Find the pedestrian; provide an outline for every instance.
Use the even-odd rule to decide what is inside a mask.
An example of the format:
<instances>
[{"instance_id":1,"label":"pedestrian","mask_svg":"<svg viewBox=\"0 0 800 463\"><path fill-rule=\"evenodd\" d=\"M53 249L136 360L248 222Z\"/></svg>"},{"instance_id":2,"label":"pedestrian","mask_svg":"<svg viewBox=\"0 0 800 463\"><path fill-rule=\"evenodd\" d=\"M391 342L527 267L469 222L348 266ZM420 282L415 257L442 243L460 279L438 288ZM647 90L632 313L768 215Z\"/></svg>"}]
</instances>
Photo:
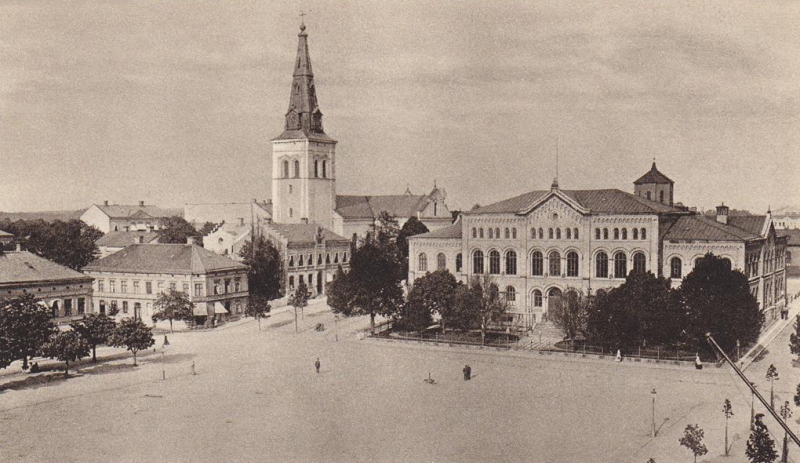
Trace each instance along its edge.
<instances>
[{"instance_id":1,"label":"pedestrian","mask_svg":"<svg viewBox=\"0 0 800 463\"><path fill-rule=\"evenodd\" d=\"M699 356L699 353L696 353L695 364L695 366L697 370L701 370L703 367L702 363Z\"/></svg>"},{"instance_id":2,"label":"pedestrian","mask_svg":"<svg viewBox=\"0 0 800 463\"><path fill-rule=\"evenodd\" d=\"M171 344L169 342L167 336L168 335L165 335L164 338L163 346L167 346Z\"/></svg>"},{"instance_id":3,"label":"pedestrian","mask_svg":"<svg viewBox=\"0 0 800 463\"><path fill-rule=\"evenodd\" d=\"M466 380L471 380L471 368L467 363L466 368Z\"/></svg>"},{"instance_id":4,"label":"pedestrian","mask_svg":"<svg viewBox=\"0 0 800 463\"><path fill-rule=\"evenodd\" d=\"M320 373L320 369L321 365L319 358L317 358L314 365L315 365L316 373Z\"/></svg>"},{"instance_id":5,"label":"pedestrian","mask_svg":"<svg viewBox=\"0 0 800 463\"><path fill-rule=\"evenodd\" d=\"M621 350L619 348L616 355L616 357L615 361L617 362L621 362L622 360Z\"/></svg>"}]
</instances>

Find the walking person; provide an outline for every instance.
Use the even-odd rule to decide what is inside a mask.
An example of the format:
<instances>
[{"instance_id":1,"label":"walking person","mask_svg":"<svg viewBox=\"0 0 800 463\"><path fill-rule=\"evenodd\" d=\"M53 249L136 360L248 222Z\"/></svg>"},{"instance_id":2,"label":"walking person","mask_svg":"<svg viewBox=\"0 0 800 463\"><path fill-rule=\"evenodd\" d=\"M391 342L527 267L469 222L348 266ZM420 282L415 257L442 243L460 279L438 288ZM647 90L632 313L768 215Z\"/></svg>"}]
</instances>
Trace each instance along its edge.
<instances>
[{"instance_id":1,"label":"walking person","mask_svg":"<svg viewBox=\"0 0 800 463\"><path fill-rule=\"evenodd\" d=\"M465 365L462 371L463 373L463 378L465 381L469 379L468 376L468 370L469 366L467 365Z\"/></svg>"},{"instance_id":2,"label":"walking person","mask_svg":"<svg viewBox=\"0 0 800 463\"><path fill-rule=\"evenodd\" d=\"M465 376L466 376L465 380L471 380L471 369L470 365L467 364L465 368L466 370Z\"/></svg>"},{"instance_id":3,"label":"walking person","mask_svg":"<svg viewBox=\"0 0 800 463\"><path fill-rule=\"evenodd\" d=\"M316 373L320 374L320 370L321 364L319 358L317 358L314 364L315 365Z\"/></svg>"}]
</instances>

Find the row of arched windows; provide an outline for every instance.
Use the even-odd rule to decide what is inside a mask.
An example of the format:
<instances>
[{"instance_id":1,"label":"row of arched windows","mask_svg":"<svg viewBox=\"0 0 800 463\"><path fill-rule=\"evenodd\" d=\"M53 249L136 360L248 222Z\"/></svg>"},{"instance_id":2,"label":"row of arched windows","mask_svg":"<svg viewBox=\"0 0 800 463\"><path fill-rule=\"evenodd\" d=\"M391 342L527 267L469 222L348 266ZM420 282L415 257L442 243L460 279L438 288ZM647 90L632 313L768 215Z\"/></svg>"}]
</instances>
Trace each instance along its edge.
<instances>
[{"instance_id":1,"label":"row of arched windows","mask_svg":"<svg viewBox=\"0 0 800 463\"><path fill-rule=\"evenodd\" d=\"M580 235L578 228L564 228L562 233L562 228L548 228L547 233L547 239L557 239L578 240ZM531 228L530 235L531 239L545 239L544 229L540 227L541 228Z\"/></svg>"},{"instance_id":2,"label":"row of arched windows","mask_svg":"<svg viewBox=\"0 0 800 463\"><path fill-rule=\"evenodd\" d=\"M493 250L488 253L488 274L501 274L501 265L500 254L498 250ZM517 253L513 249L505 252L505 274L510 275L517 275ZM483 274L486 269L484 265L484 253L480 250L476 250L473 254L473 273L478 274Z\"/></svg>"},{"instance_id":3,"label":"row of arched windows","mask_svg":"<svg viewBox=\"0 0 800 463\"><path fill-rule=\"evenodd\" d=\"M499 227L492 228L488 227L485 234L483 227L478 228L474 227L472 229L472 238L477 239L484 239L487 235L489 239L499 239L503 238L508 239L517 239L517 228L505 228L503 236Z\"/></svg>"},{"instance_id":4,"label":"row of arched windows","mask_svg":"<svg viewBox=\"0 0 800 463\"><path fill-rule=\"evenodd\" d=\"M314 258L313 254L309 254L305 260L302 254L297 257L297 266L302 267L306 265L310 266L314 266ZM339 263L339 252L335 252L331 260L331 252L326 253L324 258L325 264L331 264L332 261L335 265ZM295 268L295 255L289 255L288 268ZM323 259L323 254L319 253L317 259L317 265L322 265ZM346 263L348 259L347 252L342 252L342 262Z\"/></svg>"},{"instance_id":5,"label":"row of arched windows","mask_svg":"<svg viewBox=\"0 0 800 463\"><path fill-rule=\"evenodd\" d=\"M613 228L611 236L609 232L608 228L599 229L601 228L595 228L595 240L606 240L610 239L619 240L629 240L628 228ZM630 235L632 240L647 240L647 228L632 228Z\"/></svg>"},{"instance_id":6,"label":"row of arched windows","mask_svg":"<svg viewBox=\"0 0 800 463\"><path fill-rule=\"evenodd\" d=\"M620 250L613 255L613 273L609 273L609 257L605 252L601 251L595 256L595 276L599 278L625 278L628 274L628 260L626 254ZM633 267L632 271L636 273L645 273L647 267L645 254L641 252L637 252L633 254Z\"/></svg>"},{"instance_id":7,"label":"row of arched windows","mask_svg":"<svg viewBox=\"0 0 800 463\"><path fill-rule=\"evenodd\" d=\"M318 161L320 160L314 160L314 178L327 178L327 160ZM282 174L283 178L290 178L290 163L288 160L284 160L282 166ZM299 160L293 160L293 178L300 178L300 164Z\"/></svg>"},{"instance_id":8,"label":"row of arched windows","mask_svg":"<svg viewBox=\"0 0 800 463\"><path fill-rule=\"evenodd\" d=\"M580 273L580 258L577 252L571 250L565 254L566 267L562 273L562 257L561 252L554 250L547 255L547 276L579 277ZM628 274L628 256L621 250L613 255L613 272L609 273L609 255L602 251L596 255L595 277L604 278L625 278ZM486 264L487 257L482 250L475 250L472 255L473 274L500 274L501 266L500 253L496 249L488 252L488 268ZM530 272L532 276L545 276L544 254L538 250L531 253L531 267ZM517 275L517 255L515 251L510 250L505 253L505 275ZM644 252L635 252L632 257L633 271L645 273L647 266L647 260ZM420 266L421 272L426 270Z\"/></svg>"},{"instance_id":9,"label":"row of arched windows","mask_svg":"<svg viewBox=\"0 0 800 463\"><path fill-rule=\"evenodd\" d=\"M427 253L419 253L417 261L417 270L423 272L427 272L428 270ZM447 270L447 259L445 253L438 253L437 256L436 266L436 270ZM456 273L461 273L463 264L462 261L462 253L457 253L455 261L455 267Z\"/></svg>"}]
</instances>

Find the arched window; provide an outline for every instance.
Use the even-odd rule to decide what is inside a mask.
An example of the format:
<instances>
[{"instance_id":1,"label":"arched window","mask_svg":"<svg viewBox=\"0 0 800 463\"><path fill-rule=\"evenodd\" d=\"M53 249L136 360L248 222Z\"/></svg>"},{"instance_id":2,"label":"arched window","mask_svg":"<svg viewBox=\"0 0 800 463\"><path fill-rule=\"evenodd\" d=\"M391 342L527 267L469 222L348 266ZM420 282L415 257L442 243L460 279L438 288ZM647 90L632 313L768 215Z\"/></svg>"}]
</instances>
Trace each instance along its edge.
<instances>
[{"instance_id":1,"label":"arched window","mask_svg":"<svg viewBox=\"0 0 800 463\"><path fill-rule=\"evenodd\" d=\"M507 286L506 288L505 295L506 301L507 301L509 305L515 305L516 297L516 291L514 287L512 286Z\"/></svg>"},{"instance_id":2,"label":"arched window","mask_svg":"<svg viewBox=\"0 0 800 463\"><path fill-rule=\"evenodd\" d=\"M327 163L324 159L322 162L322 176L323 178L327 178L326 165Z\"/></svg>"},{"instance_id":3,"label":"arched window","mask_svg":"<svg viewBox=\"0 0 800 463\"><path fill-rule=\"evenodd\" d=\"M659 192L659 202L664 203L664 192L663 190Z\"/></svg>"},{"instance_id":4,"label":"arched window","mask_svg":"<svg viewBox=\"0 0 800 463\"><path fill-rule=\"evenodd\" d=\"M574 228L573 231L573 238L576 240L580 239L579 238L579 230L578 228Z\"/></svg>"},{"instance_id":5,"label":"arched window","mask_svg":"<svg viewBox=\"0 0 800 463\"><path fill-rule=\"evenodd\" d=\"M566 239L572 239L572 235L570 227L565 229Z\"/></svg>"},{"instance_id":6,"label":"arched window","mask_svg":"<svg viewBox=\"0 0 800 463\"><path fill-rule=\"evenodd\" d=\"M650 190L649 192L648 190L646 193L646 199L650 200L652 199L651 194Z\"/></svg>"},{"instance_id":7,"label":"arched window","mask_svg":"<svg viewBox=\"0 0 800 463\"><path fill-rule=\"evenodd\" d=\"M302 275L299 275L299 284L304 284L304 275L300 274Z\"/></svg>"},{"instance_id":8,"label":"arched window","mask_svg":"<svg viewBox=\"0 0 800 463\"><path fill-rule=\"evenodd\" d=\"M533 293L533 305L536 307L542 307L543 303L543 299L542 294L540 290L534 290Z\"/></svg>"},{"instance_id":9,"label":"arched window","mask_svg":"<svg viewBox=\"0 0 800 463\"><path fill-rule=\"evenodd\" d=\"M499 228L495 228L495 237L496 239L500 239L501 237L500 233L500 229Z\"/></svg>"},{"instance_id":10,"label":"arched window","mask_svg":"<svg viewBox=\"0 0 800 463\"><path fill-rule=\"evenodd\" d=\"M289 268L294 267L294 256L290 256L288 264Z\"/></svg>"},{"instance_id":11,"label":"arched window","mask_svg":"<svg viewBox=\"0 0 800 463\"><path fill-rule=\"evenodd\" d=\"M511 275L517 275L517 256L515 250L510 250L506 252L505 259L507 260L505 261L506 265L506 274Z\"/></svg>"},{"instance_id":12,"label":"arched window","mask_svg":"<svg viewBox=\"0 0 800 463\"><path fill-rule=\"evenodd\" d=\"M484 274L484 256L482 250L476 250L473 255L473 274Z\"/></svg>"},{"instance_id":13,"label":"arched window","mask_svg":"<svg viewBox=\"0 0 800 463\"><path fill-rule=\"evenodd\" d=\"M534 276L543 276L543 254L539 251L534 251L531 255L531 274Z\"/></svg>"},{"instance_id":14,"label":"arched window","mask_svg":"<svg viewBox=\"0 0 800 463\"><path fill-rule=\"evenodd\" d=\"M484 238L484 230L483 228L479 228L479 238L482 239Z\"/></svg>"},{"instance_id":15,"label":"arched window","mask_svg":"<svg viewBox=\"0 0 800 463\"><path fill-rule=\"evenodd\" d=\"M505 240L510 238L510 232L509 228L505 228L504 233Z\"/></svg>"},{"instance_id":16,"label":"arched window","mask_svg":"<svg viewBox=\"0 0 800 463\"><path fill-rule=\"evenodd\" d=\"M300 177L300 165L299 160L295 160L294 163L294 176L295 178Z\"/></svg>"},{"instance_id":17,"label":"arched window","mask_svg":"<svg viewBox=\"0 0 800 463\"><path fill-rule=\"evenodd\" d=\"M456 272L460 273L462 270L463 264L463 260L462 255L463 254L459 253L456 256Z\"/></svg>"},{"instance_id":18,"label":"arched window","mask_svg":"<svg viewBox=\"0 0 800 463\"><path fill-rule=\"evenodd\" d=\"M722 259L723 262L726 266L727 270L731 270L732 268L732 264L730 260L731 259L725 258ZM774 259L773 262L772 266L774 267Z\"/></svg>"},{"instance_id":19,"label":"arched window","mask_svg":"<svg viewBox=\"0 0 800 463\"><path fill-rule=\"evenodd\" d=\"M418 257L418 270L421 271L427 271L427 257L425 253L420 253Z\"/></svg>"},{"instance_id":20,"label":"arched window","mask_svg":"<svg viewBox=\"0 0 800 463\"><path fill-rule=\"evenodd\" d=\"M549 276L561 276L561 257L559 251L551 251L548 256L549 264Z\"/></svg>"},{"instance_id":21,"label":"arched window","mask_svg":"<svg viewBox=\"0 0 800 463\"><path fill-rule=\"evenodd\" d=\"M556 228L556 239L559 239L559 241L562 237L561 230L560 228Z\"/></svg>"},{"instance_id":22,"label":"arched window","mask_svg":"<svg viewBox=\"0 0 800 463\"><path fill-rule=\"evenodd\" d=\"M491 283L489 287L489 294L490 300L494 301L498 300L500 295L499 293L499 289L496 284L492 283Z\"/></svg>"},{"instance_id":23,"label":"arched window","mask_svg":"<svg viewBox=\"0 0 800 463\"><path fill-rule=\"evenodd\" d=\"M535 228L531 228L530 232L531 238L532 239L536 239L536 237L537 237Z\"/></svg>"},{"instance_id":24,"label":"arched window","mask_svg":"<svg viewBox=\"0 0 800 463\"><path fill-rule=\"evenodd\" d=\"M294 288L294 276L289 276L289 286L290 288Z\"/></svg>"},{"instance_id":25,"label":"arched window","mask_svg":"<svg viewBox=\"0 0 800 463\"><path fill-rule=\"evenodd\" d=\"M488 230L488 239L492 239L493 237L493 230L494 229L490 228Z\"/></svg>"},{"instance_id":26,"label":"arched window","mask_svg":"<svg viewBox=\"0 0 800 463\"><path fill-rule=\"evenodd\" d=\"M517 229L515 228L513 228L511 229L512 233L512 239L517 239Z\"/></svg>"},{"instance_id":27,"label":"arched window","mask_svg":"<svg viewBox=\"0 0 800 463\"><path fill-rule=\"evenodd\" d=\"M318 254L317 265L321 265L322 263L322 254Z\"/></svg>"},{"instance_id":28,"label":"arched window","mask_svg":"<svg viewBox=\"0 0 800 463\"><path fill-rule=\"evenodd\" d=\"M549 228L548 231L548 239L554 239L554 232L553 228Z\"/></svg>"},{"instance_id":29,"label":"arched window","mask_svg":"<svg viewBox=\"0 0 800 463\"><path fill-rule=\"evenodd\" d=\"M624 228L621 230L622 234L622 238L623 240L627 240L628 239L628 235L627 228Z\"/></svg>"},{"instance_id":30,"label":"arched window","mask_svg":"<svg viewBox=\"0 0 800 463\"><path fill-rule=\"evenodd\" d=\"M670 261L670 278L678 279L682 278L682 263L681 259L677 257L673 257Z\"/></svg>"},{"instance_id":31,"label":"arched window","mask_svg":"<svg viewBox=\"0 0 800 463\"><path fill-rule=\"evenodd\" d=\"M608 278L608 255L604 252L599 252L596 256L596 277L601 278Z\"/></svg>"},{"instance_id":32,"label":"arched window","mask_svg":"<svg viewBox=\"0 0 800 463\"><path fill-rule=\"evenodd\" d=\"M643 252L638 252L633 255L633 272L638 273L646 273L646 258Z\"/></svg>"},{"instance_id":33,"label":"arched window","mask_svg":"<svg viewBox=\"0 0 800 463\"><path fill-rule=\"evenodd\" d=\"M283 176L284 178L288 178L289 176L289 162L288 160L284 160L283 163Z\"/></svg>"},{"instance_id":34,"label":"arched window","mask_svg":"<svg viewBox=\"0 0 800 463\"><path fill-rule=\"evenodd\" d=\"M601 238L601 232L599 228L595 228L595 240L600 240Z\"/></svg>"},{"instance_id":35,"label":"arched window","mask_svg":"<svg viewBox=\"0 0 800 463\"><path fill-rule=\"evenodd\" d=\"M627 275L627 258L625 254L621 251L614 254L614 278L625 278Z\"/></svg>"},{"instance_id":36,"label":"arched window","mask_svg":"<svg viewBox=\"0 0 800 463\"><path fill-rule=\"evenodd\" d=\"M544 235L543 230L542 228L538 228L538 238L540 239L544 239Z\"/></svg>"},{"instance_id":37,"label":"arched window","mask_svg":"<svg viewBox=\"0 0 800 463\"><path fill-rule=\"evenodd\" d=\"M637 228L633 228L632 231L632 239L635 240L639 239L638 236L638 230Z\"/></svg>"},{"instance_id":38,"label":"arched window","mask_svg":"<svg viewBox=\"0 0 800 463\"><path fill-rule=\"evenodd\" d=\"M304 265L304 259L303 255L300 255L299 258L298 266L301 267L305 266Z\"/></svg>"},{"instance_id":39,"label":"arched window","mask_svg":"<svg viewBox=\"0 0 800 463\"><path fill-rule=\"evenodd\" d=\"M439 253L437 257L437 270L445 270L446 268L446 257L444 253Z\"/></svg>"},{"instance_id":40,"label":"arched window","mask_svg":"<svg viewBox=\"0 0 800 463\"><path fill-rule=\"evenodd\" d=\"M317 178L319 177L319 162L320 161L316 160L314 162L314 177Z\"/></svg>"},{"instance_id":41,"label":"arched window","mask_svg":"<svg viewBox=\"0 0 800 463\"><path fill-rule=\"evenodd\" d=\"M609 235L608 230L609 229L605 228L603 230L603 238L604 240L608 240L609 239Z\"/></svg>"},{"instance_id":42,"label":"arched window","mask_svg":"<svg viewBox=\"0 0 800 463\"><path fill-rule=\"evenodd\" d=\"M579 258L577 252L572 251L567 254L567 277L577 277L579 273Z\"/></svg>"},{"instance_id":43,"label":"arched window","mask_svg":"<svg viewBox=\"0 0 800 463\"><path fill-rule=\"evenodd\" d=\"M620 239L620 235L618 227L613 229L613 234L614 240L618 240Z\"/></svg>"},{"instance_id":44,"label":"arched window","mask_svg":"<svg viewBox=\"0 0 800 463\"><path fill-rule=\"evenodd\" d=\"M289 210L289 217L292 218L293 216L293 210L291 207Z\"/></svg>"},{"instance_id":45,"label":"arched window","mask_svg":"<svg viewBox=\"0 0 800 463\"><path fill-rule=\"evenodd\" d=\"M331 263L330 254L331 253L327 253L326 256L326 264L330 264Z\"/></svg>"},{"instance_id":46,"label":"arched window","mask_svg":"<svg viewBox=\"0 0 800 463\"><path fill-rule=\"evenodd\" d=\"M647 239L647 237L646 228L641 228L641 233L640 231L641 239L643 240Z\"/></svg>"},{"instance_id":47,"label":"arched window","mask_svg":"<svg viewBox=\"0 0 800 463\"><path fill-rule=\"evenodd\" d=\"M477 238L477 230L474 226L472 229L472 237L473 239Z\"/></svg>"},{"instance_id":48,"label":"arched window","mask_svg":"<svg viewBox=\"0 0 800 463\"><path fill-rule=\"evenodd\" d=\"M489 254L489 274L500 274L500 253L496 250L492 250Z\"/></svg>"}]
</instances>

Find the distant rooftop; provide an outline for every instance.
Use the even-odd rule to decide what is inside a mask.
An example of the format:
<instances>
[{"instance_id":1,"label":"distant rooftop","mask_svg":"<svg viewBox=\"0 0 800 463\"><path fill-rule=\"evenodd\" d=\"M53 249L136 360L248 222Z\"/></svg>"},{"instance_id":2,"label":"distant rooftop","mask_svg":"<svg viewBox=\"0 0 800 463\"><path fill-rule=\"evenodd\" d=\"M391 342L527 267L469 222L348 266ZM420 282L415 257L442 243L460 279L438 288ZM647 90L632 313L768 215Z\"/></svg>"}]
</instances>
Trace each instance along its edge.
<instances>
[{"instance_id":1,"label":"distant rooftop","mask_svg":"<svg viewBox=\"0 0 800 463\"><path fill-rule=\"evenodd\" d=\"M7 251L0 253L0 285L7 285L19 283L70 281L80 280L91 283L92 278L69 268L43 258L28 251Z\"/></svg>"},{"instance_id":2,"label":"distant rooftop","mask_svg":"<svg viewBox=\"0 0 800 463\"><path fill-rule=\"evenodd\" d=\"M137 273L172 274L203 274L214 271L248 269L246 266L194 244L189 245L179 244L134 244L106 257L100 259L85 267L84 271L122 272Z\"/></svg>"}]
</instances>

